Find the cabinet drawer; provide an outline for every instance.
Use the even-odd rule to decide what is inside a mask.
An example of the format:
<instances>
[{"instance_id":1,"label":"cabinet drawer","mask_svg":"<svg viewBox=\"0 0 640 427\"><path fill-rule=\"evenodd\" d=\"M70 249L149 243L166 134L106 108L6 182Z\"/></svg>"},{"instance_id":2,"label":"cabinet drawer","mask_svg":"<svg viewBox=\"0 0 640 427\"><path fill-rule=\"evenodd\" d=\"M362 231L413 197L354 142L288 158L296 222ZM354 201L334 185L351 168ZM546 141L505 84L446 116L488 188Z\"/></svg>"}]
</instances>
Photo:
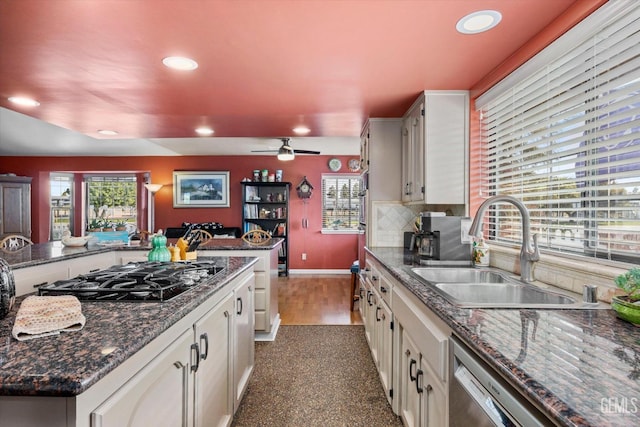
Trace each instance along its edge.
<instances>
[{"instance_id":1,"label":"cabinet drawer","mask_svg":"<svg viewBox=\"0 0 640 427\"><path fill-rule=\"evenodd\" d=\"M52 263L42 265L17 269L13 270L16 287L16 295L21 296L26 294L36 292L34 285L45 283L50 283L69 278L67 266L62 263Z\"/></svg>"},{"instance_id":2,"label":"cabinet drawer","mask_svg":"<svg viewBox=\"0 0 640 427\"><path fill-rule=\"evenodd\" d=\"M255 277L255 289L263 289L263 290L267 288L268 281L267 278L267 273L263 271L255 271L254 269Z\"/></svg>"},{"instance_id":3,"label":"cabinet drawer","mask_svg":"<svg viewBox=\"0 0 640 427\"><path fill-rule=\"evenodd\" d=\"M267 323L266 312L264 311L256 311L255 314L255 330L258 331L265 331L267 327Z\"/></svg>"}]
</instances>

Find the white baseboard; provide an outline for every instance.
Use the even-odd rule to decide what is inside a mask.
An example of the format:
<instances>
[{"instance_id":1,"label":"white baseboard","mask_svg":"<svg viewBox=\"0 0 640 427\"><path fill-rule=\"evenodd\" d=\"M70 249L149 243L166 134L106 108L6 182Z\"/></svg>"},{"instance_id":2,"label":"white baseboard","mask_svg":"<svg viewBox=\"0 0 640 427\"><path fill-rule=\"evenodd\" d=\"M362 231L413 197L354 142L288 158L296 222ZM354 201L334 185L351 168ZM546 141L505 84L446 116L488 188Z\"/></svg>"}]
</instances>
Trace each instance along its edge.
<instances>
[{"instance_id":1,"label":"white baseboard","mask_svg":"<svg viewBox=\"0 0 640 427\"><path fill-rule=\"evenodd\" d=\"M280 316L278 312L275 319L270 333L262 332L256 332L255 334L254 341L258 342L275 341L278 330L281 323Z\"/></svg>"},{"instance_id":2,"label":"white baseboard","mask_svg":"<svg viewBox=\"0 0 640 427\"><path fill-rule=\"evenodd\" d=\"M347 275L351 273L349 269L294 269L296 270L289 269L289 275L312 275L310 274L317 275L343 275L343 274Z\"/></svg>"}]
</instances>

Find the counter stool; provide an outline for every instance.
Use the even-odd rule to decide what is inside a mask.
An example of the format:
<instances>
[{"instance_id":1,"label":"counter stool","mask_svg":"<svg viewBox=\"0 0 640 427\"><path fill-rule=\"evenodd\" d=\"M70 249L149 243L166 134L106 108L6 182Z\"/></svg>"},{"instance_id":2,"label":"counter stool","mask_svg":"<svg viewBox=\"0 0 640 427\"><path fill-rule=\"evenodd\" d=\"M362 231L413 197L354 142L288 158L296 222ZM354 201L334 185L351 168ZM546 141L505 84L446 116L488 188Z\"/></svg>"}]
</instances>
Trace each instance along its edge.
<instances>
[{"instance_id":1,"label":"counter stool","mask_svg":"<svg viewBox=\"0 0 640 427\"><path fill-rule=\"evenodd\" d=\"M357 260L352 263L350 270L351 272L351 297L352 295L351 311L355 310L355 302L359 300L359 293L360 292L356 293L359 273L360 272L359 261Z\"/></svg>"}]
</instances>

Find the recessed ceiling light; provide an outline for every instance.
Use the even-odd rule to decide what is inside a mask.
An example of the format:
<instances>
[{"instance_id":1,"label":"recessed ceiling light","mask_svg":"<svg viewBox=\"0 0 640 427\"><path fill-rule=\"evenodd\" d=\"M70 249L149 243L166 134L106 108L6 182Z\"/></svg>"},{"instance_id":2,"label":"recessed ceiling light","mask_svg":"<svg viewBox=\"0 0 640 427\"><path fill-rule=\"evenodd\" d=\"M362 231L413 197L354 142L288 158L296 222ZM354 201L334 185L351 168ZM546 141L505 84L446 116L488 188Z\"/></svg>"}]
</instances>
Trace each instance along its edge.
<instances>
[{"instance_id":1,"label":"recessed ceiling light","mask_svg":"<svg viewBox=\"0 0 640 427\"><path fill-rule=\"evenodd\" d=\"M168 67L173 69L180 70L184 70L188 71L190 70L194 70L198 68L198 64L195 60L185 57L181 57L174 56L170 57L167 57L162 60L163 64Z\"/></svg>"},{"instance_id":2,"label":"recessed ceiling light","mask_svg":"<svg viewBox=\"0 0 640 427\"><path fill-rule=\"evenodd\" d=\"M37 101L33 99L24 97L15 96L13 97L9 97L8 100L13 103L21 106L32 107L36 107L40 105L41 104Z\"/></svg>"},{"instance_id":3,"label":"recessed ceiling light","mask_svg":"<svg viewBox=\"0 0 640 427\"><path fill-rule=\"evenodd\" d=\"M299 135L306 134L307 134L311 131L310 130L308 127L304 126L298 126L293 129L293 132Z\"/></svg>"},{"instance_id":4,"label":"recessed ceiling light","mask_svg":"<svg viewBox=\"0 0 640 427\"><path fill-rule=\"evenodd\" d=\"M118 135L118 132L113 130L103 129L101 129L97 131L99 134L107 136L113 136Z\"/></svg>"},{"instance_id":5,"label":"recessed ceiling light","mask_svg":"<svg viewBox=\"0 0 640 427\"><path fill-rule=\"evenodd\" d=\"M215 131L210 128L206 127L198 127L200 128L196 128L195 131L196 133L202 136L208 136L213 134L214 132Z\"/></svg>"},{"instance_id":6,"label":"recessed ceiling light","mask_svg":"<svg viewBox=\"0 0 640 427\"><path fill-rule=\"evenodd\" d=\"M457 31L464 34L477 34L488 30L496 26L501 20L502 16L500 12L493 10L482 10L470 14L460 19L456 25Z\"/></svg>"}]
</instances>

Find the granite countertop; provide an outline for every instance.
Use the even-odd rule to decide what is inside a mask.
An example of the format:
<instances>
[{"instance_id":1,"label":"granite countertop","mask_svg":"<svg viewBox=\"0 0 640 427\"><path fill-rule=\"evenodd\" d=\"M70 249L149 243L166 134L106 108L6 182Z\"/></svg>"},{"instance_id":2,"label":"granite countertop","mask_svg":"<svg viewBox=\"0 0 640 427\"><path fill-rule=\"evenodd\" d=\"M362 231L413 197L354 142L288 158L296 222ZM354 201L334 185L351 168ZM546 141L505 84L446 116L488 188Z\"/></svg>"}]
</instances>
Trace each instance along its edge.
<instances>
[{"instance_id":1,"label":"granite countertop","mask_svg":"<svg viewBox=\"0 0 640 427\"><path fill-rule=\"evenodd\" d=\"M66 247L59 241L31 245L18 251L4 251L0 252L0 258L2 258L14 269L23 268L96 254L113 251L150 251L152 246L131 246L127 244L112 246L101 246L90 242L87 246L79 247ZM228 239L217 238L219 239L212 239L198 248L198 251L227 250L270 250L276 248L282 243L283 239L279 238L274 238L264 244L256 245L250 244L239 238Z\"/></svg>"},{"instance_id":2,"label":"granite countertop","mask_svg":"<svg viewBox=\"0 0 640 427\"><path fill-rule=\"evenodd\" d=\"M47 396L73 396L82 393L213 295L231 280L257 262L257 257L204 257L199 259L214 260L217 265L226 267L221 272L190 290L169 301L141 303L123 302L81 302L82 311L87 320L83 330L63 333L57 336L43 337L25 341L17 341L11 335L15 317L23 297L19 297L9 315L0 321L0 395ZM113 350L106 353L105 349Z\"/></svg>"},{"instance_id":3,"label":"granite countertop","mask_svg":"<svg viewBox=\"0 0 640 427\"><path fill-rule=\"evenodd\" d=\"M513 309L467 309L457 308L409 273L414 258L401 248L374 248L366 250L387 268L391 274L449 325L455 334L459 337L513 385L532 400L556 423L567 426L640 426L640 329L618 318L613 310Z\"/></svg>"}]
</instances>

